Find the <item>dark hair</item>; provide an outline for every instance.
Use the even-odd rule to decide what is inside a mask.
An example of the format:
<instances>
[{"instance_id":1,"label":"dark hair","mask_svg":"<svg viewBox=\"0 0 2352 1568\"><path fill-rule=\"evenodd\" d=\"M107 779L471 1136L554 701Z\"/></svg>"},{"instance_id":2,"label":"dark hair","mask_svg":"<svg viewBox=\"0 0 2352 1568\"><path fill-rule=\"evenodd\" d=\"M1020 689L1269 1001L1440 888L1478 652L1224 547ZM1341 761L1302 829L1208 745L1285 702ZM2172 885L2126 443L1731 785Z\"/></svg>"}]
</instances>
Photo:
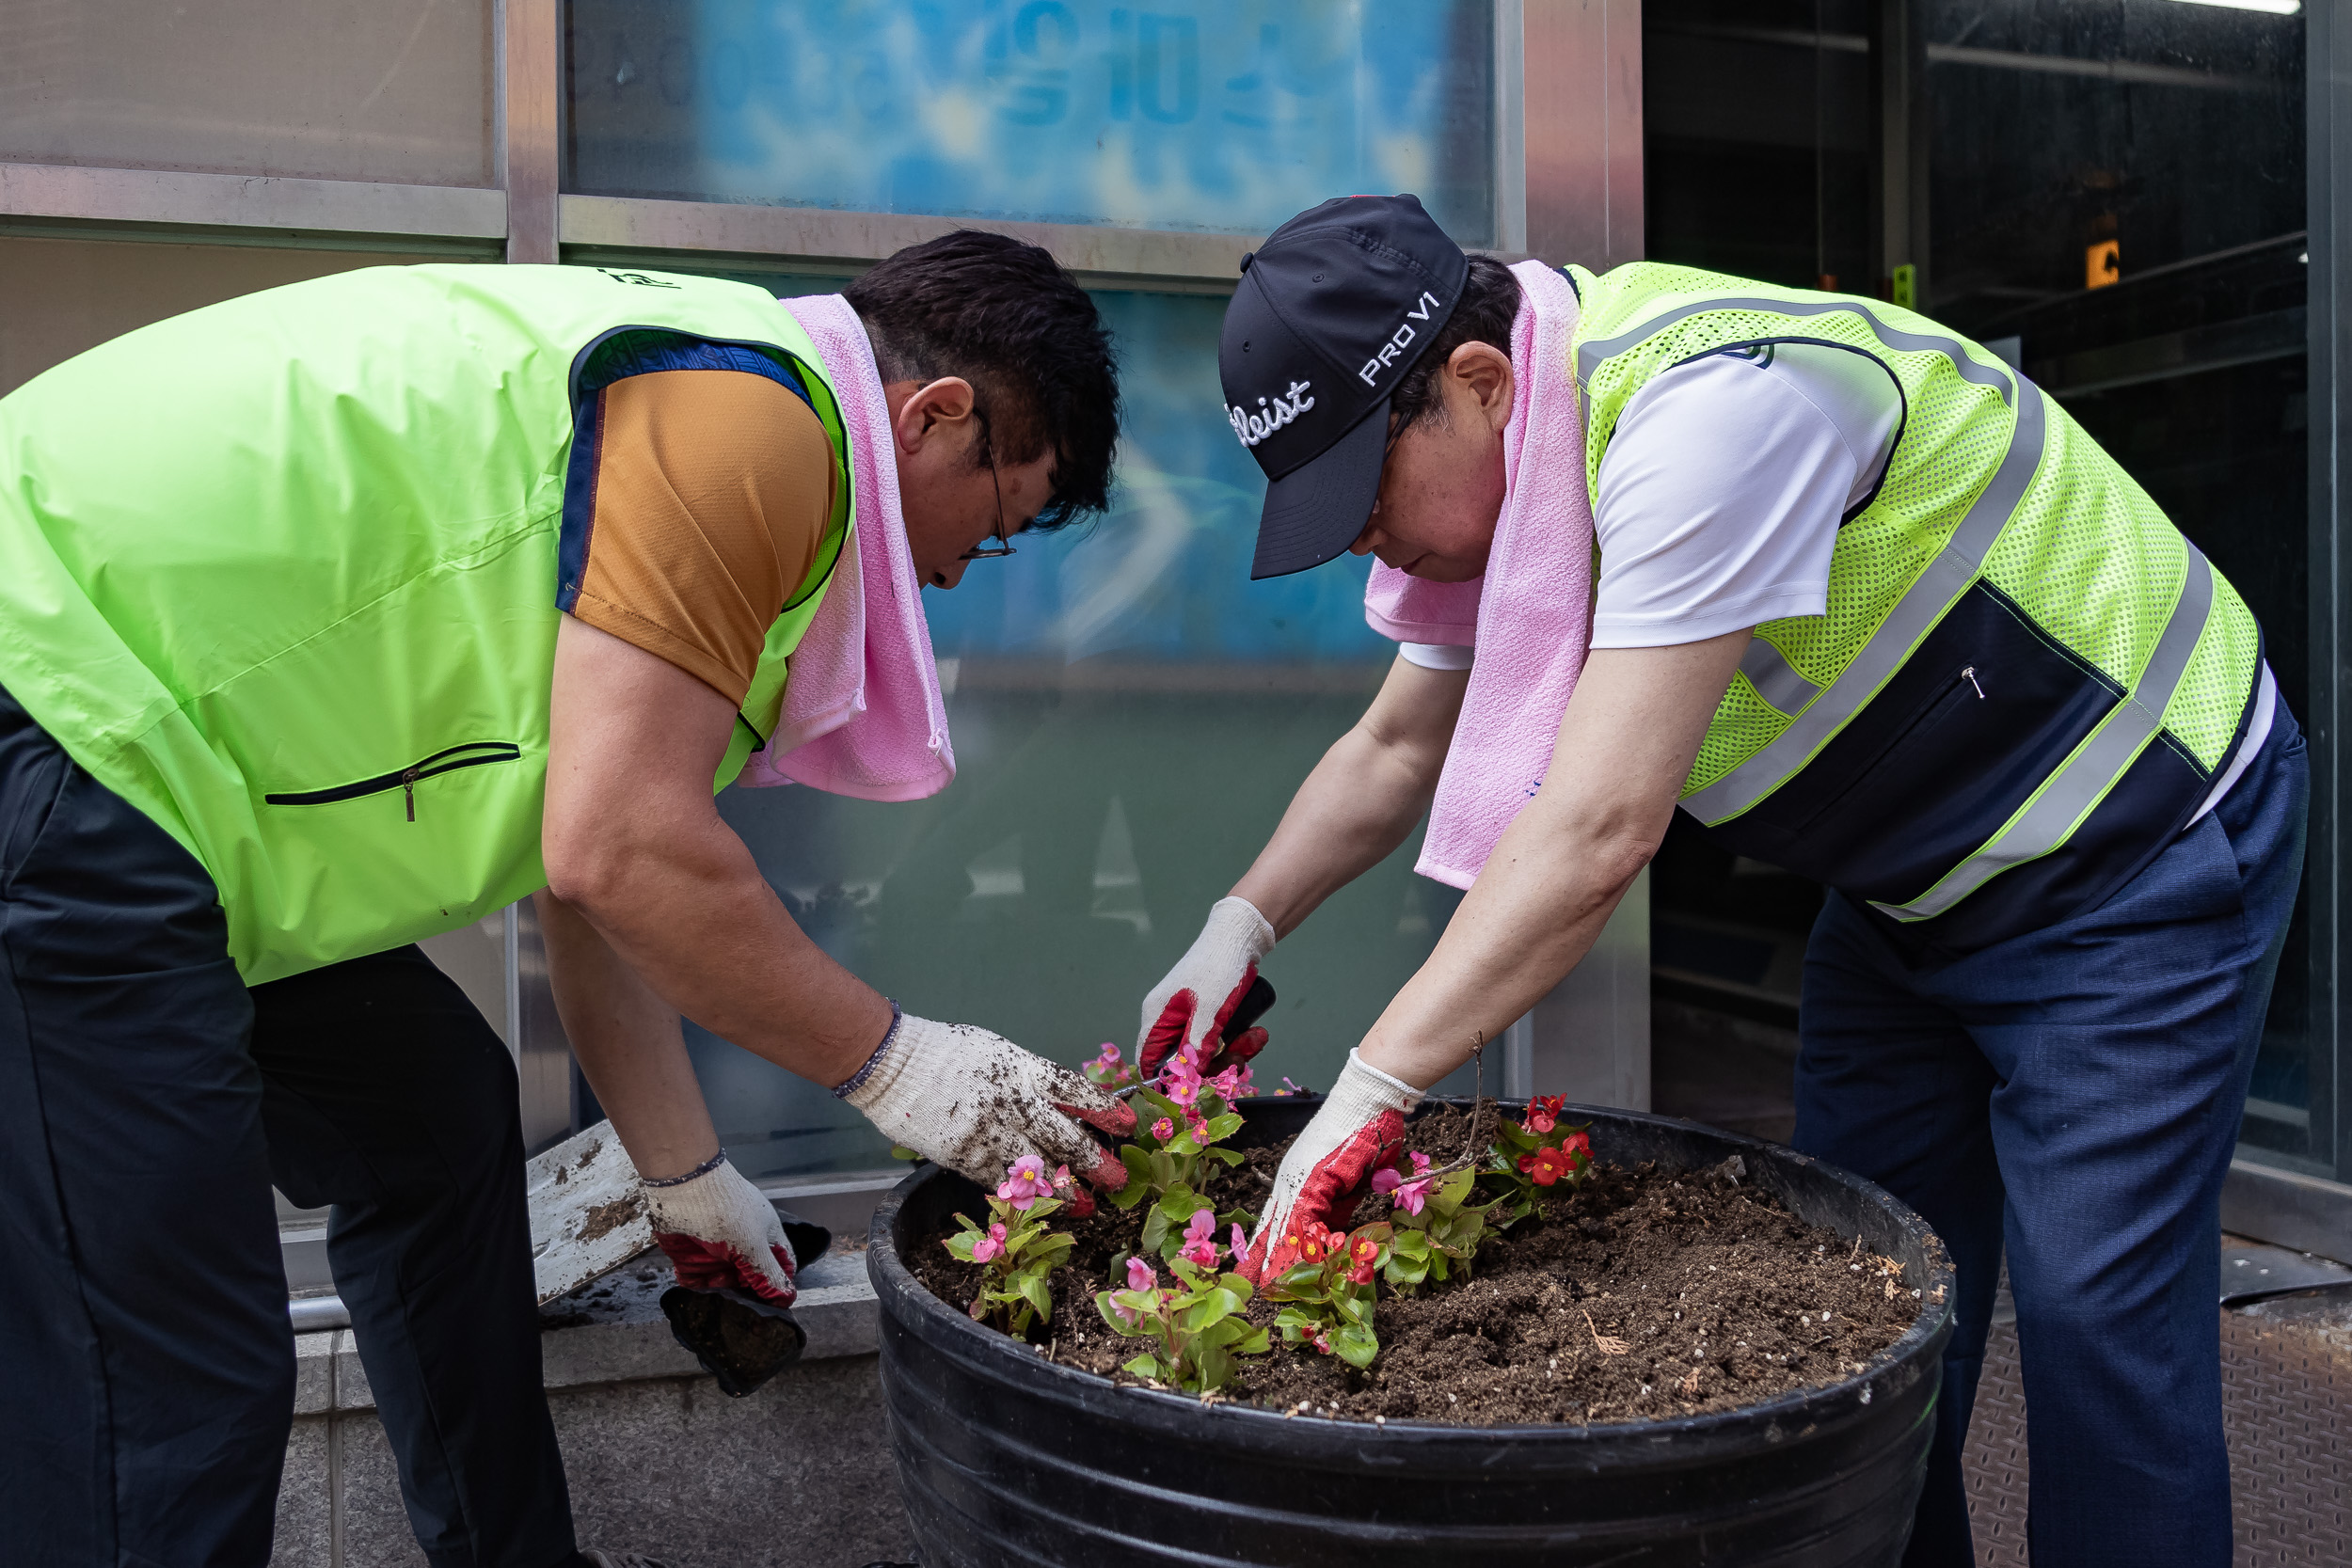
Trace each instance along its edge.
<instances>
[{"instance_id":1,"label":"dark hair","mask_svg":"<svg viewBox=\"0 0 2352 1568\"><path fill-rule=\"evenodd\" d=\"M1463 293L1442 330L1401 375L1391 396L1392 432L1399 435L1437 410L1442 418L1441 405L1436 394L1436 377L1456 349L1468 342L1484 342L1509 355L1513 327L1521 303L1521 289L1506 265L1484 255L1470 254Z\"/></svg>"},{"instance_id":2,"label":"dark hair","mask_svg":"<svg viewBox=\"0 0 2352 1568\"><path fill-rule=\"evenodd\" d=\"M898 251L854 280L844 295L865 324L884 382L959 376L971 384L996 453L1011 463L1032 462L1051 448L1053 497L1031 527L1048 531L1105 510L1120 417L1116 367L1109 338L1090 297L1043 249L1001 234L963 229Z\"/></svg>"}]
</instances>

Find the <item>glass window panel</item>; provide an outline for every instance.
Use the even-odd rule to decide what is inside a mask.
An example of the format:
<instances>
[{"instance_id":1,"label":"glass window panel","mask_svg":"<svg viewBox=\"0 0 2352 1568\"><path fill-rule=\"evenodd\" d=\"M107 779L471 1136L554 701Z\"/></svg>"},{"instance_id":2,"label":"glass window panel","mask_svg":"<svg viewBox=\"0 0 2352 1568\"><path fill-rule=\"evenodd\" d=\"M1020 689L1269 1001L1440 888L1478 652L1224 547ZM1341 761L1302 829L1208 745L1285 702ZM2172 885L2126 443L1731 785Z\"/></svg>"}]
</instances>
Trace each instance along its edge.
<instances>
[{"instance_id":1,"label":"glass window panel","mask_svg":"<svg viewBox=\"0 0 2352 1568\"><path fill-rule=\"evenodd\" d=\"M1462 243L1488 244L1493 229L1492 0L1395 0L1374 10L1356 0L1210 0L1156 10L1089 0L993 0L960 7L799 0L569 0L567 35L569 189L581 192L1258 234L1330 195L1411 189Z\"/></svg>"},{"instance_id":2,"label":"glass window panel","mask_svg":"<svg viewBox=\"0 0 2352 1568\"><path fill-rule=\"evenodd\" d=\"M1928 312L2017 361L2115 456L2243 593L2264 625L2266 653L2289 709L2308 713L2303 19L2219 7L2141 0L1910 0L1926 32L1926 192L1883 167L1881 129L1906 108L1873 98L1879 24L1890 8L1855 0L1652 0L1644 8L1650 256L1799 285L1827 274L1851 292L1885 293L1891 264L1924 261ZM1657 861L1654 911L1661 996L1761 1018L1760 1003L1794 1021L1793 954L1819 901L1813 888L1715 851L1679 820ZM2310 963L2302 910L2289 928L2243 1135L2270 1158L2319 1167L2310 1144ZM1929 202L1927 257L1877 253L1884 200Z\"/></svg>"},{"instance_id":3,"label":"glass window panel","mask_svg":"<svg viewBox=\"0 0 2352 1568\"><path fill-rule=\"evenodd\" d=\"M1263 481L1221 419L1214 353L1222 298L1112 293L1097 295L1122 353L1127 421L1113 514L1090 529L1025 541L1012 559L975 564L956 592L925 594L960 767L957 781L930 801L875 805L797 787L726 790L719 804L810 935L834 958L918 1014L980 1024L1071 1065L1108 1039L1131 1049L1141 997L1192 941L1209 907L1238 878L1324 749L1361 713L1393 650L1363 623L1361 562L1253 585L1247 565ZM1266 965L1279 994L1266 1075L1327 1087L1350 1048L1433 945L1460 895L1411 874L1420 835L1331 901ZM887 1142L828 1094L689 1025L690 1043L724 1142L742 1169L757 1175L886 1166ZM812 292L821 282L768 280L782 293Z\"/></svg>"},{"instance_id":4,"label":"glass window panel","mask_svg":"<svg viewBox=\"0 0 2352 1568\"><path fill-rule=\"evenodd\" d=\"M30 162L474 186L494 184L492 6L488 0L265 0L239 5L163 7L134 0L12 0L0 8L0 158Z\"/></svg>"},{"instance_id":5,"label":"glass window panel","mask_svg":"<svg viewBox=\"0 0 2352 1568\"><path fill-rule=\"evenodd\" d=\"M2122 465L2242 593L2259 618L2282 700L2299 719L2309 714L2303 18L2188 4L2031 5L2028 0L1933 0L1928 37L1932 125L1930 282L1935 313L1981 341L1998 341ZM2309 940L2298 899L2254 1072L2243 1140L2291 1163L2310 1156Z\"/></svg>"},{"instance_id":6,"label":"glass window panel","mask_svg":"<svg viewBox=\"0 0 2352 1568\"><path fill-rule=\"evenodd\" d=\"M142 325L259 290L363 266L414 261L413 255L333 250L25 237L0 234L0 296L13 307L0 312L0 397L62 360Z\"/></svg>"}]
</instances>

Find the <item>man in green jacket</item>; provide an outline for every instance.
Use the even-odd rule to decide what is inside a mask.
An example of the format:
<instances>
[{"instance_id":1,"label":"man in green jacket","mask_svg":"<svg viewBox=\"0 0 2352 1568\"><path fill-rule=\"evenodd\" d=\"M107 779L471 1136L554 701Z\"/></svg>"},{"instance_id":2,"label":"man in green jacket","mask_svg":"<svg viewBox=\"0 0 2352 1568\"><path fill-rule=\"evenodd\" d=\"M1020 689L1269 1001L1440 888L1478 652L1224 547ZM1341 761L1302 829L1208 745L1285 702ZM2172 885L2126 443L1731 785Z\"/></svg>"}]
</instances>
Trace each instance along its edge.
<instances>
[{"instance_id":1,"label":"man in green jacket","mask_svg":"<svg viewBox=\"0 0 2352 1568\"><path fill-rule=\"evenodd\" d=\"M1132 1117L1086 1082L985 1031L903 1016L802 934L711 800L778 727L790 663L870 502L851 495L859 442L894 475L914 582L945 589L1020 531L1102 508L1119 417L1107 340L1087 294L1035 246L963 232L898 254L847 294L870 350L824 357L784 305L746 285L605 268L458 266L371 269L253 295L150 326L65 363L0 402L0 1198L12 1260L0 1282L0 1535L22 1560L54 1564L257 1565L267 1561L294 1372L270 1187L334 1211L328 1251L427 1557L446 1568L581 1563L540 1378L514 1071L498 1037L412 944L535 892L566 1032L643 1178L655 1231L685 1279L791 1300L793 1259L771 1210L723 1158L685 1053L678 1014L851 1101L896 1141L986 1180L1026 1154L1100 1180L1104 1156L1074 1117L1116 1128Z\"/></svg>"}]
</instances>

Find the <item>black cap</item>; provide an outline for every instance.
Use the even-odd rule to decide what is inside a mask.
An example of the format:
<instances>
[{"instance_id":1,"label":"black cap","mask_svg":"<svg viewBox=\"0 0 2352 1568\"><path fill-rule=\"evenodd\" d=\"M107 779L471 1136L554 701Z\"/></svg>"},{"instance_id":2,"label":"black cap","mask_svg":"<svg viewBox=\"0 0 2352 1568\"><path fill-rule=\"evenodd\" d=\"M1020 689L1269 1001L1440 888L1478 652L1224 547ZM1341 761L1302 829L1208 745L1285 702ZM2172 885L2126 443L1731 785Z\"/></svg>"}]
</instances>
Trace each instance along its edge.
<instances>
[{"instance_id":1,"label":"black cap","mask_svg":"<svg viewBox=\"0 0 2352 1568\"><path fill-rule=\"evenodd\" d=\"M1288 221L1243 261L1243 277L1224 319L1218 360L1229 420L1269 479L1251 576L1255 580L1305 570L1343 554L1362 531L1377 496L1392 387L1451 317L1468 276L1468 259L1410 195L1337 198Z\"/></svg>"}]
</instances>

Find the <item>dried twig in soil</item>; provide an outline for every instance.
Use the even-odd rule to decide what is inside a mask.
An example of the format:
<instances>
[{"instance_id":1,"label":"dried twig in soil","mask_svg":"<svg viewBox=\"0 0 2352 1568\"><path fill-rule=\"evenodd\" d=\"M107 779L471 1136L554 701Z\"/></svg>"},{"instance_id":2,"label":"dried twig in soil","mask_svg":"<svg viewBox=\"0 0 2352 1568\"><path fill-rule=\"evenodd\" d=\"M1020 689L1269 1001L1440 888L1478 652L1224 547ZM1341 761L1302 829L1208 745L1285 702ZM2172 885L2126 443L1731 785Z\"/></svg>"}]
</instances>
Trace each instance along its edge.
<instances>
[{"instance_id":1,"label":"dried twig in soil","mask_svg":"<svg viewBox=\"0 0 2352 1568\"><path fill-rule=\"evenodd\" d=\"M1584 1315L1597 1347L1604 1354L1616 1355L1628 1354L1631 1346L1626 1339L1600 1335L1589 1312L1585 1310Z\"/></svg>"},{"instance_id":2,"label":"dried twig in soil","mask_svg":"<svg viewBox=\"0 0 2352 1568\"><path fill-rule=\"evenodd\" d=\"M1681 1382L1679 1386L1681 1393L1687 1398L1696 1395L1700 1379L1700 1370L1694 1367Z\"/></svg>"},{"instance_id":3,"label":"dried twig in soil","mask_svg":"<svg viewBox=\"0 0 2352 1568\"><path fill-rule=\"evenodd\" d=\"M1483 1032L1474 1032L1472 1050L1474 1071L1473 1094L1468 1136L1464 1152L1450 1164L1423 1173L1425 1180L1439 1180L1475 1166L1486 1148L1493 1141L1491 1134L1482 1139L1481 1129L1491 1116L1499 1117L1499 1111L1492 1111L1483 1093Z\"/></svg>"}]
</instances>

